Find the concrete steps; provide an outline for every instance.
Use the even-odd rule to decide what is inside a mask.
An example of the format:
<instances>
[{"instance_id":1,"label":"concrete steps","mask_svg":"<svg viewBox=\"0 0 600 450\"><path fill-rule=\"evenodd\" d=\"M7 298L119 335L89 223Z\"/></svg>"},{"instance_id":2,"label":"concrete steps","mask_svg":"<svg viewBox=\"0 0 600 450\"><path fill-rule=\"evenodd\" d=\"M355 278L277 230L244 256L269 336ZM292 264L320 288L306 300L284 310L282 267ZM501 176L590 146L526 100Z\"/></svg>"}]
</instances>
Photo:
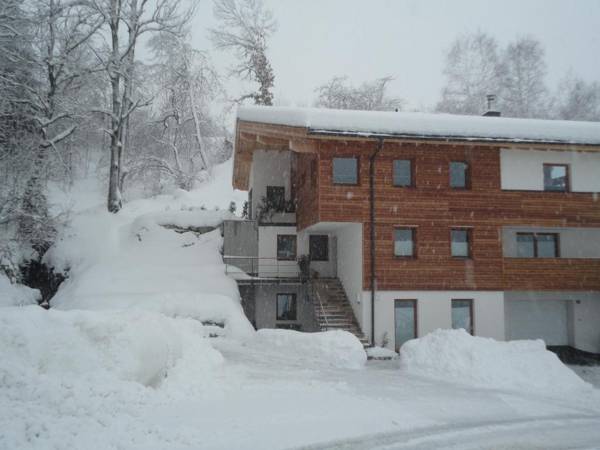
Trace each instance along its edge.
<instances>
[{"instance_id":1,"label":"concrete steps","mask_svg":"<svg viewBox=\"0 0 600 450\"><path fill-rule=\"evenodd\" d=\"M338 278L323 278L321 279L312 280L313 286L316 294L314 300L315 316L322 331L339 329L347 331L354 334L366 348L369 344L368 338L364 336L357 322L353 311L344 289Z\"/></svg>"}]
</instances>

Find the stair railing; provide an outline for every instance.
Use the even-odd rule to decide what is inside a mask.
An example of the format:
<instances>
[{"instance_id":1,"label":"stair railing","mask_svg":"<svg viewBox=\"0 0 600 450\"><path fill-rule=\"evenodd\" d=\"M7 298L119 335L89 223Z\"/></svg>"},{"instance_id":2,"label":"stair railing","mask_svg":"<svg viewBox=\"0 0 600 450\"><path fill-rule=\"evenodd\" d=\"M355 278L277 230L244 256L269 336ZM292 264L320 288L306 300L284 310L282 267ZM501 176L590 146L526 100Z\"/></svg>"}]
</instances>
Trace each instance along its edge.
<instances>
[{"instance_id":1,"label":"stair railing","mask_svg":"<svg viewBox=\"0 0 600 450\"><path fill-rule=\"evenodd\" d=\"M315 286L313 282L312 284L311 282L314 294L318 302L321 313L321 316L325 323L325 327L329 330L329 322L325 313L325 312L322 300L318 290Z\"/></svg>"}]
</instances>

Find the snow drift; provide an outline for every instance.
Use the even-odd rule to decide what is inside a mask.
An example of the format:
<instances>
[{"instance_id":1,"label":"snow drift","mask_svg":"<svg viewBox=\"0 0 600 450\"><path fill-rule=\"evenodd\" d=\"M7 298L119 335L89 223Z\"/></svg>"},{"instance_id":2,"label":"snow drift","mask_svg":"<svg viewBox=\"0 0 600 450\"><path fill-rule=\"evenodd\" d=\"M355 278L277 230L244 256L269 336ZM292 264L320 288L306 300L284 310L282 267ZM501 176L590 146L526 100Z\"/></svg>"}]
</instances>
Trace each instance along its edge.
<instances>
[{"instance_id":1,"label":"snow drift","mask_svg":"<svg viewBox=\"0 0 600 450\"><path fill-rule=\"evenodd\" d=\"M37 304L38 300L41 298L41 294L39 290L30 288L26 286L18 284L11 284L10 280L2 273L0 273L0 307L13 306L20 306Z\"/></svg>"},{"instance_id":2,"label":"snow drift","mask_svg":"<svg viewBox=\"0 0 600 450\"><path fill-rule=\"evenodd\" d=\"M421 338L408 341L400 349L400 366L403 371L446 381L487 388L530 391L537 391L549 394L554 394L592 388L561 362L555 354L546 350L544 342L540 340L500 342L493 339L472 336L462 329L457 330L437 330Z\"/></svg>"},{"instance_id":3,"label":"snow drift","mask_svg":"<svg viewBox=\"0 0 600 450\"><path fill-rule=\"evenodd\" d=\"M288 355L298 362L306 362L308 367L316 364L342 368L356 369L364 366L367 358L362 344L353 334L340 330L311 333L305 333L291 330L275 329L261 329L256 332L254 338L245 344L254 347L261 347L273 352L283 353Z\"/></svg>"}]
</instances>

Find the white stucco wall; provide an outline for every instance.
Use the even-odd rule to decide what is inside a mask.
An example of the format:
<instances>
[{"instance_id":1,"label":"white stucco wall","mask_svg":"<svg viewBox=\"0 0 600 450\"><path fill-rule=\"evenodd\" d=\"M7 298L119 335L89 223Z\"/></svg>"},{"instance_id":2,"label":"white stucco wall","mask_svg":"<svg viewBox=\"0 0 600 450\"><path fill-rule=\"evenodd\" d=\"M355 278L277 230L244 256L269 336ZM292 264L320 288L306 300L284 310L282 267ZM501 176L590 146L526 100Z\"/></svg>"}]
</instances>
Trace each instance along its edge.
<instances>
[{"instance_id":1,"label":"white stucco wall","mask_svg":"<svg viewBox=\"0 0 600 450\"><path fill-rule=\"evenodd\" d=\"M560 258L600 258L600 228L570 228L556 227L552 228L546 227L503 227L502 234L503 253L505 257L517 257L517 247L516 234L520 232L559 233Z\"/></svg>"},{"instance_id":2,"label":"white stucco wall","mask_svg":"<svg viewBox=\"0 0 600 450\"><path fill-rule=\"evenodd\" d=\"M279 271L281 275L294 276L298 276L298 265L296 261L277 261L277 235L281 234L290 235L297 235L296 226L260 226L258 230L258 254L259 258L269 258L267 259L259 259L259 276L268 276L274 272ZM301 255L299 247L297 248L297 255Z\"/></svg>"},{"instance_id":3,"label":"white stucco wall","mask_svg":"<svg viewBox=\"0 0 600 450\"><path fill-rule=\"evenodd\" d=\"M343 286L354 311L357 320L362 327L367 320L365 316L365 305L362 294L363 288L363 233L362 224L356 223L349 223L338 227L332 233L336 236L337 244L337 275Z\"/></svg>"},{"instance_id":4,"label":"white stucco wall","mask_svg":"<svg viewBox=\"0 0 600 450\"><path fill-rule=\"evenodd\" d=\"M252 189L252 211L255 216L258 206L266 195L267 191L267 186L283 186L285 189L285 197L288 201L291 197L291 152L258 150L253 153L253 158L249 181L249 189ZM276 214L271 218L270 222L278 223L289 222L295 222L295 214L285 213L280 214Z\"/></svg>"},{"instance_id":5,"label":"white stucco wall","mask_svg":"<svg viewBox=\"0 0 600 450\"><path fill-rule=\"evenodd\" d=\"M395 349L395 324L394 299L417 300L417 331L418 337L424 336L430 332L440 328L445 329L451 328L452 324L451 311L451 299L473 299L473 318L475 335L503 340L505 335L504 324L504 299L503 292L497 291L378 291L376 295L375 314L375 340L377 345L381 344L384 333L387 333L388 342L387 347L391 349ZM364 303L369 304L370 291L363 291ZM365 334L370 333L370 321L367 321Z\"/></svg>"},{"instance_id":6,"label":"white stucco wall","mask_svg":"<svg viewBox=\"0 0 600 450\"><path fill-rule=\"evenodd\" d=\"M500 153L501 165L501 188L509 190L524 190L543 191L543 163L569 164L571 188L572 192L600 192L600 153L564 151L521 150L510 149L502 149Z\"/></svg>"}]
</instances>

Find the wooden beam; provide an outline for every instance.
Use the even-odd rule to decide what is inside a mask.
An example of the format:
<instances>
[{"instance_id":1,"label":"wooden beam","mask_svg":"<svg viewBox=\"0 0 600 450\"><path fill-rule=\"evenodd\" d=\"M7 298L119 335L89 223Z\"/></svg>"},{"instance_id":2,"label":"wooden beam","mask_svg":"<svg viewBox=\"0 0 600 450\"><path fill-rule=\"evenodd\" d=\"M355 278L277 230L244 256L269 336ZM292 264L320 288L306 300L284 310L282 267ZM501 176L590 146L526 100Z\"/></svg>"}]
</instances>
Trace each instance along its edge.
<instances>
[{"instance_id":1,"label":"wooden beam","mask_svg":"<svg viewBox=\"0 0 600 450\"><path fill-rule=\"evenodd\" d=\"M304 139L291 139L289 142L289 150L300 153L316 153L318 150L318 143L316 140Z\"/></svg>"}]
</instances>

